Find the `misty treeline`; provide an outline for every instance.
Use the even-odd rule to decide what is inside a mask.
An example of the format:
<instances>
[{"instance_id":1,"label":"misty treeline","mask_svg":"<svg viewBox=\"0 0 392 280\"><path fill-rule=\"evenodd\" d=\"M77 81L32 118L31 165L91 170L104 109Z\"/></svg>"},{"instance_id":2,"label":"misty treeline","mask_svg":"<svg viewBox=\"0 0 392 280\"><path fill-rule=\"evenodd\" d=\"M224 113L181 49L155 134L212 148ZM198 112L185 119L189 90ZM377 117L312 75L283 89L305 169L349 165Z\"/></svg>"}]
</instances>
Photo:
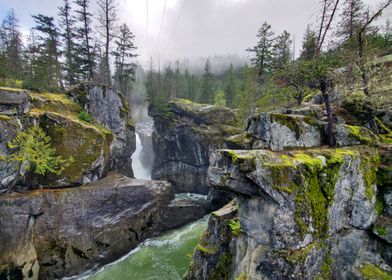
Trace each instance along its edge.
<instances>
[{"instance_id":1,"label":"misty treeline","mask_svg":"<svg viewBox=\"0 0 392 280\"><path fill-rule=\"evenodd\" d=\"M132 59L136 56L134 41L135 36L126 24L120 24L117 15L117 4L115 0L96 0L98 11L92 11L89 0L63 0L58 9L58 13L56 17L40 14L32 15L35 24L29 35L24 37L18 24L18 19L15 11L11 9L3 20L0 29L0 84L21 87L28 89L61 91L82 81L93 81L115 86L125 92L129 92L134 79L136 66Z\"/></svg>"},{"instance_id":2,"label":"misty treeline","mask_svg":"<svg viewBox=\"0 0 392 280\"><path fill-rule=\"evenodd\" d=\"M392 0L385 0L371 7L366 5L360 0L321 0L316 22L309 24L303 36L302 47L298 55L294 53L292 36L286 31L276 35L271 25L266 22L259 29L257 35L257 44L245 50L250 54L250 65L245 64L241 67L232 65L220 74L213 74L209 60L205 62L204 73L196 75L178 67L178 62L171 65L160 71L154 70L152 63L147 73L147 94L155 113L165 112L165 100L176 97L185 98L199 102L229 106L238 109L241 120L259 110L269 110L300 105L304 100L321 92L324 100L330 125L328 130L332 130L333 114L329 100L329 96L334 88L336 69L344 68L345 83L349 86L360 84L367 97L370 93L369 81L373 72L373 62L376 57L392 54L392 26L391 21L376 23L383 11L392 4ZM332 144L333 138L331 133L330 143Z\"/></svg>"}]
</instances>

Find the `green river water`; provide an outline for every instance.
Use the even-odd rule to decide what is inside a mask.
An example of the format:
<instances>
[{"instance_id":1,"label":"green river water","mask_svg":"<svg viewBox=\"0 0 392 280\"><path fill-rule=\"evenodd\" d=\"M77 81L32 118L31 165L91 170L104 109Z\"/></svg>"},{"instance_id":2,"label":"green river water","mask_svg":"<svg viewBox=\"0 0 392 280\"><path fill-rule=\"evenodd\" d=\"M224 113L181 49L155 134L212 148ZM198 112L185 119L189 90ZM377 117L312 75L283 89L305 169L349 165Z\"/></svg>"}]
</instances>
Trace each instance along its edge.
<instances>
[{"instance_id":1,"label":"green river water","mask_svg":"<svg viewBox=\"0 0 392 280\"><path fill-rule=\"evenodd\" d=\"M207 217L195 222L194 222L179 229L171 231L159 237L150 239L146 241L120 260L104 267L92 275L81 277L78 279L99 280L180 280L186 271L190 261L193 250L207 226Z\"/></svg>"}]
</instances>

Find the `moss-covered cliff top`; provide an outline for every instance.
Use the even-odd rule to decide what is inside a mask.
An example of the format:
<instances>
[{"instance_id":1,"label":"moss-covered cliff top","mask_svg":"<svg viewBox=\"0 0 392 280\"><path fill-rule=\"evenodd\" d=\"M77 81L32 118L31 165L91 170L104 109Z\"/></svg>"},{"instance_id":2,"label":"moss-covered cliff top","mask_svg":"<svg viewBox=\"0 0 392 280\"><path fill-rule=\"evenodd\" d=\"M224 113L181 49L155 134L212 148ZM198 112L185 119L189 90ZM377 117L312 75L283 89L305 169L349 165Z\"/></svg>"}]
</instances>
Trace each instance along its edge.
<instances>
[{"instance_id":1,"label":"moss-covered cliff top","mask_svg":"<svg viewBox=\"0 0 392 280\"><path fill-rule=\"evenodd\" d=\"M169 103L170 110L176 114L188 116L189 117L195 119L195 121L199 123L212 124L220 124L235 125L235 116L234 111L226 107L206 104L202 104L193 102L186 99L172 99Z\"/></svg>"},{"instance_id":2,"label":"moss-covered cliff top","mask_svg":"<svg viewBox=\"0 0 392 280\"><path fill-rule=\"evenodd\" d=\"M333 202L336 184L340 176L341 166L358 163L358 171L361 175L357 185L363 184L364 190L364 198L373 204L376 196L375 186L377 179L377 171L380 159L377 149L367 146L354 146L346 148L323 148L304 150L297 150L282 152L274 152L267 150L220 150L220 158L225 159L238 168L241 173L245 173L249 179L254 180L266 193L277 192L282 196L292 200L297 204L295 218L303 237L309 230L310 224L306 217L312 217L312 225L316 232L316 236L323 237L328 233L328 208ZM222 178L222 186L226 186L231 174ZM262 184L258 180L258 176L262 174Z\"/></svg>"},{"instance_id":3,"label":"moss-covered cliff top","mask_svg":"<svg viewBox=\"0 0 392 280\"><path fill-rule=\"evenodd\" d=\"M30 109L28 115L35 117L39 117L47 113L55 113L60 115L73 121L80 123L82 126L94 129L102 133L107 134L112 134L109 130L102 126L96 123L83 120L80 115L84 110L81 106L72 100L67 95L58 93L52 93L46 92L38 93L15 88L4 87L0 87L0 95L2 91L3 92L22 93L22 92L26 93L30 96L32 104ZM12 118L12 116L3 116L2 118L6 119Z\"/></svg>"}]
</instances>

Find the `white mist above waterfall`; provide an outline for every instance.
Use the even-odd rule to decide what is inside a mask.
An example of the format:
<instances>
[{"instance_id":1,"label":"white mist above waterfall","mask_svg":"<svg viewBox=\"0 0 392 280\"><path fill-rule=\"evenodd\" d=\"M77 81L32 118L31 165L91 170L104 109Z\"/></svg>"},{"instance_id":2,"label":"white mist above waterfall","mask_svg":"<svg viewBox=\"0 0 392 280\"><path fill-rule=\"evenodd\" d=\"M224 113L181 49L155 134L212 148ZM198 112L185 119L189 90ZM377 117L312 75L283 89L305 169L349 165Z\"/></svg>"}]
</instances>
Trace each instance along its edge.
<instances>
[{"instance_id":1,"label":"white mist above waterfall","mask_svg":"<svg viewBox=\"0 0 392 280\"><path fill-rule=\"evenodd\" d=\"M138 133L136 133L136 149L132 156L132 166L135 178L140 179L146 179L150 180L151 178L151 170L147 168L144 167L141 160L141 155L143 147Z\"/></svg>"}]
</instances>

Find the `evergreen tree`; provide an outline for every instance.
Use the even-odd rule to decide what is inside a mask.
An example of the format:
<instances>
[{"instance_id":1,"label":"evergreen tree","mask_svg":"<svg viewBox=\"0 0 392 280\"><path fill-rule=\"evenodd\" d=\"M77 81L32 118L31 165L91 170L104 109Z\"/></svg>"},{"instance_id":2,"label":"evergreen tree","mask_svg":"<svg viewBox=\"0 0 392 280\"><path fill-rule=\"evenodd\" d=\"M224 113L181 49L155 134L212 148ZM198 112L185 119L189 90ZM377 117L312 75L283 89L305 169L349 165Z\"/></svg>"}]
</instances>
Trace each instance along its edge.
<instances>
[{"instance_id":1,"label":"evergreen tree","mask_svg":"<svg viewBox=\"0 0 392 280\"><path fill-rule=\"evenodd\" d=\"M212 103L213 99L214 88L213 87L213 76L211 72L211 67L209 59L208 58L205 64L204 71L202 81L200 101L200 102L209 104Z\"/></svg>"},{"instance_id":2,"label":"evergreen tree","mask_svg":"<svg viewBox=\"0 0 392 280\"><path fill-rule=\"evenodd\" d=\"M287 31L283 31L281 35L280 35L276 38L274 43L272 52L273 54L272 65L275 70L279 70L283 69L287 66L291 59L291 54L290 47L291 49L292 40L290 39L290 35Z\"/></svg>"},{"instance_id":3,"label":"evergreen tree","mask_svg":"<svg viewBox=\"0 0 392 280\"><path fill-rule=\"evenodd\" d=\"M315 31L314 31L308 26L306 30L304 35L300 57L301 60L309 60L314 58L316 52L317 46L317 37Z\"/></svg>"},{"instance_id":4,"label":"evergreen tree","mask_svg":"<svg viewBox=\"0 0 392 280\"><path fill-rule=\"evenodd\" d=\"M266 21L259 30L257 35L258 41L257 45L246 50L254 55L251 59L252 64L255 68L257 70L259 82L262 84L263 83L264 75L270 73L272 66L273 50L272 50L274 42L274 33L271 29L271 24L270 26Z\"/></svg>"},{"instance_id":5,"label":"evergreen tree","mask_svg":"<svg viewBox=\"0 0 392 280\"><path fill-rule=\"evenodd\" d=\"M234 70L233 64L230 64L230 68L229 69L226 73L226 78L225 89L224 93L225 93L226 106L231 107L233 107L234 104L233 104L236 92L236 83L235 79Z\"/></svg>"},{"instance_id":6,"label":"evergreen tree","mask_svg":"<svg viewBox=\"0 0 392 280\"><path fill-rule=\"evenodd\" d=\"M1 77L10 79L14 81L22 78L23 63L22 58L22 35L19 29L18 22L15 11L11 9L6 16L3 21L1 25L0 32L0 65L4 72L0 76Z\"/></svg>"},{"instance_id":7,"label":"evergreen tree","mask_svg":"<svg viewBox=\"0 0 392 280\"><path fill-rule=\"evenodd\" d=\"M58 29L54 23L54 18L40 14L32 16L36 24L34 28L36 30L42 35L39 37L40 41L41 57L43 64L46 65L48 75L47 84L42 87L46 88L50 88L54 89L58 88L63 89L63 84L61 72L60 58L59 45L59 39L58 41L59 34Z\"/></svg>"},{"instance_id":8,"label":"evergreen tree","mask_svg":"<svg viewBox=\"0 0 392 280\"><path fill-rule=\"evenodd\" d=\"M119 87L123 93L127 94L130 90L131 83L135 78L135 74L136 64L131 61L131 59L136 57L135 50L137 49L134 43L135 36L134 35L125 23L119 27L119 33L115 41L116 49L113 53L115 60L115 71L114 78Z\"/></svg>"},{"instance_id":9,"label":"evergreen tree","mask_svg":"<svg viewBox=\"0 0 392 280\"><path fill-rule=\"evenodd\" d=\"M178 60L174 63L176 64L175 73L175 97L178 98L179 98L181 94L180 93L180 75L179 62Z\"/></svg>"},{"instance_id":10,"label":"evergreen tree","mask_svg":"<svg viewBox=\"0 0 392 280\"><path fill-rule=\"evenodd\" d=\"M107 84L111 85L110 62L110 56L109 58L110 50L110 44L112 40L115 36L114 31L117 20L116 9L116 5L115 0L96 0L99 7L99 16L98 20L100 29L101 30L101 34L104 39L104 54L103 58L104 62L103 67L104 65L105 81Z\"/></svg>"},{"instance_id":11,"label":"evergreen tree","mask_svg":"<svg viewBox=\"0 0 392 280\"><path fill-rule=\"evenodd\" d=\"M63 0L63 5L59 7L59 21L61 29L61 33L60 34L63 40L64 50L63 52L65 56L64 69L66 73L64 77L68 85L73 85L79 80L77 76L77 71L78 66L76 62L76 55L77 55L75 43L77 36L75 32L75 19L71 15L71 8L69 0Z\"/></svg>"},{"instance_id":12,"label":"evergreen tree","mask_svg":"<svg viewBox=\"0 0 392 280\"><path fill-rule=\"evenodd\" d=\"M77 58L77 62L79 70L79 74L83 80L84 79L94 80L94 69L95 65L94 58L94 54L92 46L91 27L91 17L92 15L89 11L89 0L75 0L75 4L77 5L77 9L75 11L76 15L75 19L78 24L77 33L78 38L77 49L78 54Z\"/></svg>"}]
</instances>

